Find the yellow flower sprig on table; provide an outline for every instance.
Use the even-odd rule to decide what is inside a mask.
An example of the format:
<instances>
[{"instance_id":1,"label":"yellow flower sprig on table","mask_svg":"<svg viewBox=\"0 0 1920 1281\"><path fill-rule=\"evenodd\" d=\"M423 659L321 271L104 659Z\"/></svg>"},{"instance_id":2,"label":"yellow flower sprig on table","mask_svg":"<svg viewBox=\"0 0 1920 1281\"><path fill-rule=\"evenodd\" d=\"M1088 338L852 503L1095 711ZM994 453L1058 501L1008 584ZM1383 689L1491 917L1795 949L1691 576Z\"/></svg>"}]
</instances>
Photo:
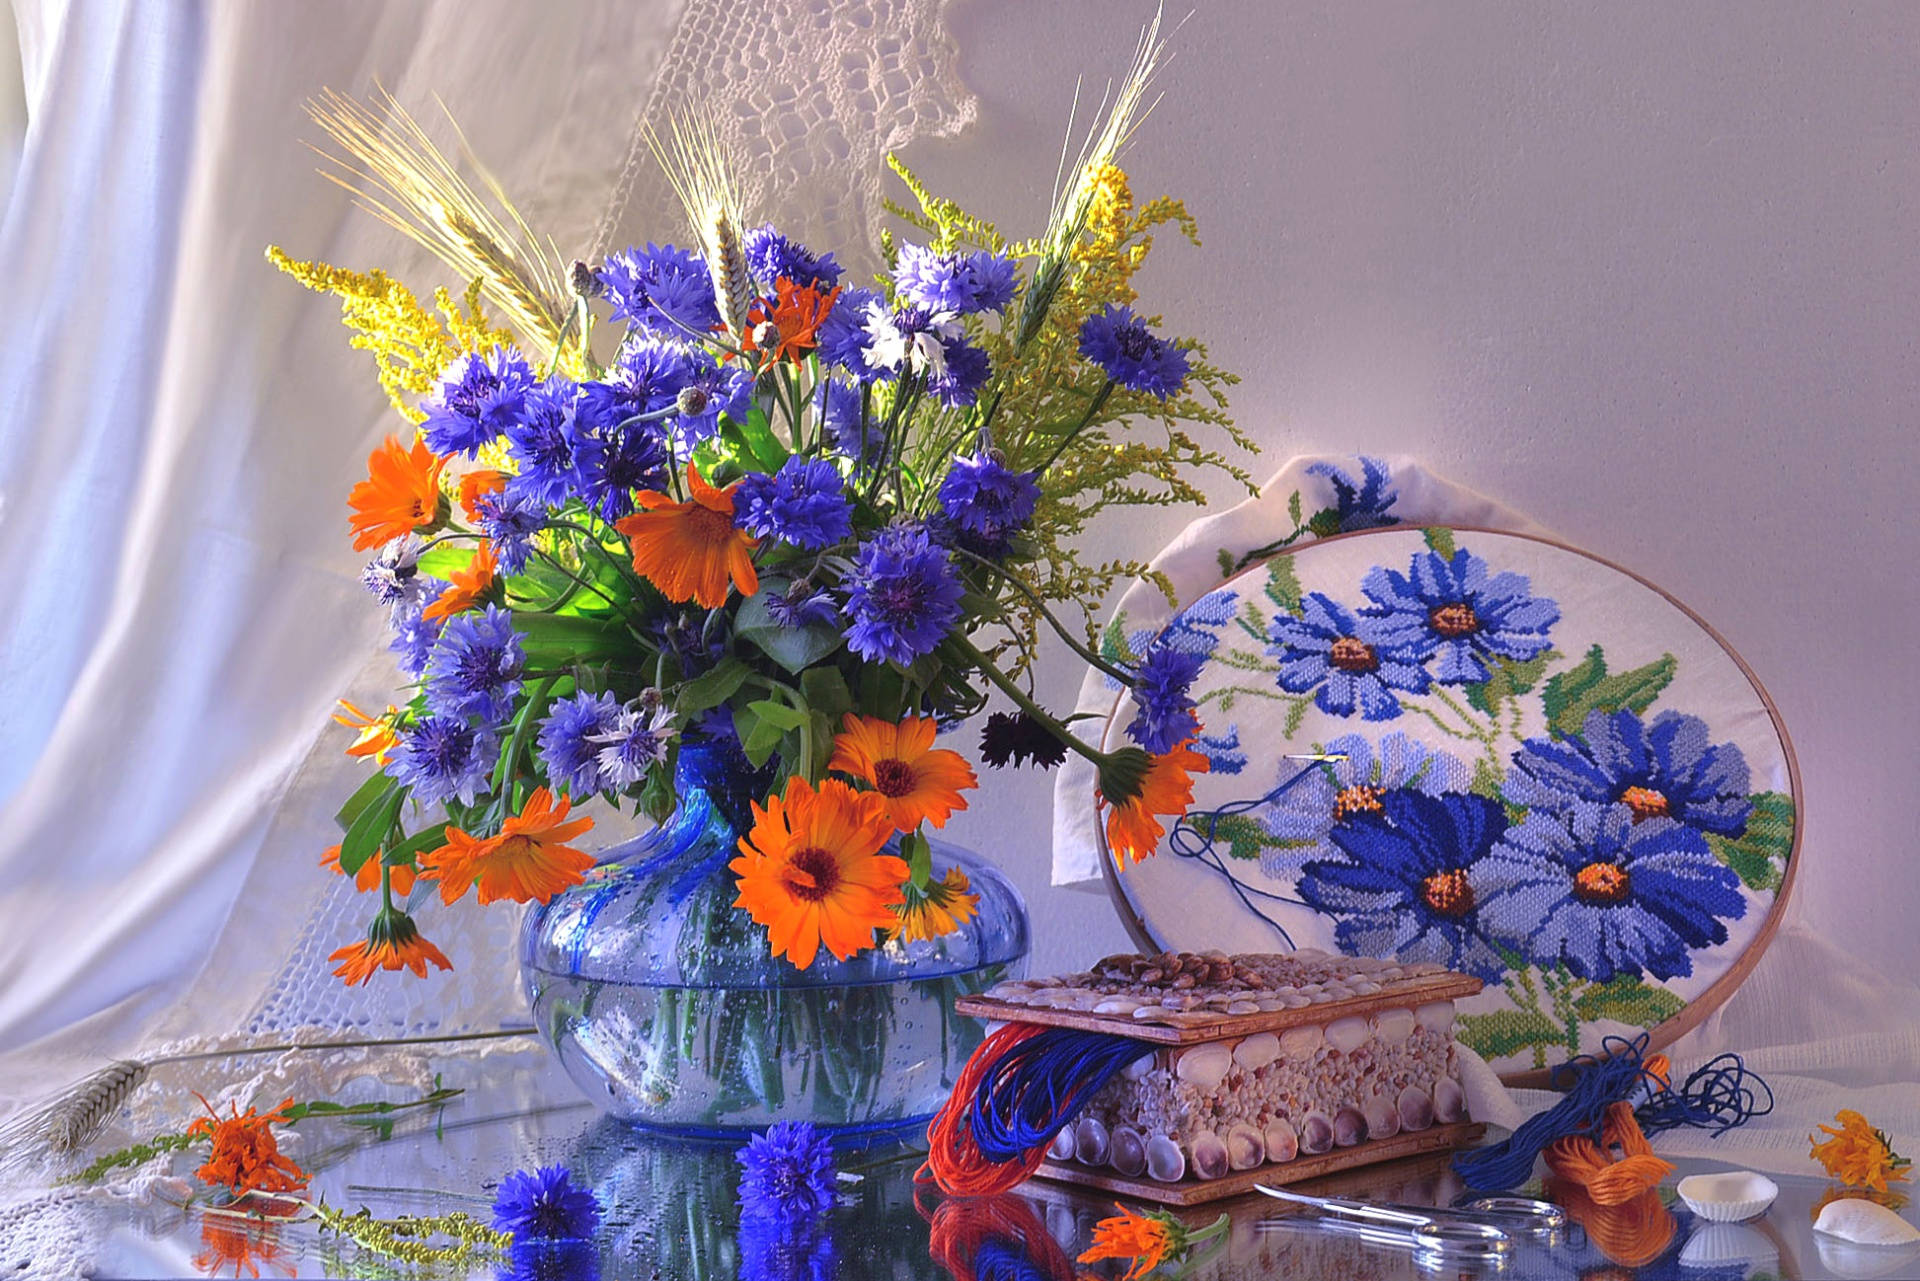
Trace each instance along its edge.
<instances>
[{"instance_id":1,"label":"yellow flower sprig on table","mask_svg":"<svg viewBox=\"0 0 1920 1281\"><path fill-rule=\"evenodd\" d=\"M1871 1188L1884 1194L1890 1181L1903 1181L1909 1179L1911 1161L1895 1152L1888 1135L1872 1126L1862 1114L1850 1109L1841 1109L1835 1117L1839 1128L1823 1125L1818 1130L1829 1137L1823 1140L1817 1135L1810 1135L1811 1157L1820 1162L1830 1175L1850 1186Z\"/></svg>"}]
</instances>

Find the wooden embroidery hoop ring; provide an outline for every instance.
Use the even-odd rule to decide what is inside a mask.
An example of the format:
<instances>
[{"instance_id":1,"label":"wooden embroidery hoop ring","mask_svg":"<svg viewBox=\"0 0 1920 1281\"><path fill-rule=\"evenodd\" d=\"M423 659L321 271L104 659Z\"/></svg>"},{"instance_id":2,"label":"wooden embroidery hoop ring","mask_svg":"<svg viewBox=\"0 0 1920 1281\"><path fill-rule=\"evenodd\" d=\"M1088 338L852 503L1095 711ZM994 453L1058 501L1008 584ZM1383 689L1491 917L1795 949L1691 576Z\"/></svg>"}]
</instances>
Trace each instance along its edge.
<instances>
[{"instance_id":1,"label":"wooden embroidery hoop ring","mask_svg":"<svg viewBox=\"0 0 1920 1281\"><path fill-rule=\"evenodd\" d=\"M1799 866L1804 819L1801 777L1792 743L1776 704L1756 674L1729 642L1694 610L1648 579L1610 560L1558 540L1484 526L1402 524L1330 536L1288 548L1251 563L1218 581L1208 592L1215 591L1274 559L1341 541L1434 528L1461 534L1486 534L1538 543L1585 559L1631 579L1665 600L1704 632L1729 657L1762 702L1781 746L1794 805L1793 833L1783 876L1764 921L1744 951L1710 986L1675 1015L1649 1029L1648 1053L1662 1049L1693 1029L1732 996L1752 971L1779 929ZM1095 830L1104 884L1125 929L1140 949L1158 952L1165 949L1152 935L1123 891L1106 838L1104 822L1096 820ZM1513 1088L1550 1089L1551 1068L1504 1072L1499 1079ZM1117 691L1103 726L1101 749L1109 748L1117 727L1117 712L1127 693Z\"/></svg>"}]
</instances>

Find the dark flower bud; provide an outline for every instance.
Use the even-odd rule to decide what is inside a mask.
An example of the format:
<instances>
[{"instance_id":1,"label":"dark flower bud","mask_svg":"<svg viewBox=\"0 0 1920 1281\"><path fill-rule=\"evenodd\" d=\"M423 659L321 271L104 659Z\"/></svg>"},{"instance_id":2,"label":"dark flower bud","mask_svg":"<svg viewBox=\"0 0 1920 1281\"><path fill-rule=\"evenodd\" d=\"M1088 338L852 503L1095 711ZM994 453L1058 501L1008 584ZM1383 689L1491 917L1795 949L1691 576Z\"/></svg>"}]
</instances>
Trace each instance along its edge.
<instances>
[{"instance_id":1,"label":"dark flower bud","mask_svg":"<svg viewBox=\"0 0 1920 1281\"><path fill-rule=\"evenodd\" d=\"M602 291L602 285L597 273L582 260L573 260L570 269L570 287L578 297L590 299L599 296Z\"/></svg>"},{"instance_id":2,"label":"dark flower bud","mask_svg":"<svg viewBox=\"0 0 1920 1281\"><path fill-rule=\"evenodd\" d=\"M782 338L781 332L772 321L763 321L753 328L751 338L756 348L762 351L771 351L778 347Z\"/></svg>"},{"instance_id":3,"label":"dark flower bud","mask_svg":"<svg viewBox=\"0 0 1920 1281\"><path fill-rule=\"evenodd\" d=\"M676 409L682 415L692 417L702 414L708 407L710 400L708 392L698 386L689 386L681 389L676 396Z\"/></svg>"}]
</instances>

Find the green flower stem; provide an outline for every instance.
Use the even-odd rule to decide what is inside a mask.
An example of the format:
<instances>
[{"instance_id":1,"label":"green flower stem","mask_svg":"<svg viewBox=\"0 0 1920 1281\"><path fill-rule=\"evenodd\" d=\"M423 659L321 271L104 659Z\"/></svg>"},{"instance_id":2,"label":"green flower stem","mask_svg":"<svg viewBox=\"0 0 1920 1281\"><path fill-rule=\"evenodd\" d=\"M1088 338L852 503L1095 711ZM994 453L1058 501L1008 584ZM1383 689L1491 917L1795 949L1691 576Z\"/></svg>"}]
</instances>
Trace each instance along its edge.
<instances>
[{"instance_id":1,"label":"green flower stem","mask_svg":"<svg viewBox=\"0 0 1920 1281\"><path fill-rule=\"evenodd\" d=\"M621 608L621 603L608 595L606 591L589 581L575 574L555 557L543 550L536 553L579 588L590 591L610 606L617 610Z\"/></svg>"},{"instance_id":2,"label":"green flower stem","mask_svg":"<svg viewBox=\"0 0 1920 1281\"><path fill-rule=\"evenodd\" d=\"M1106 765L1109 755L1089 746L1020 689L1014 681L1004 673L968 638L955 634L951 639L994 685L1029 716L1038 722L1066 746L1097 767Z\"/></svg>"},{"instance_id":3,"label":"green flower stem","mask_svg":"<svg viewBox=\"0 0 1920 1281\"><path fill-rule=\"evenodd\" d=\"M1081 658L1095 668L1125 684L1131 684L1134 674L1110 664L1075 638L1047 607L1037 591L1011 571L996 563L959 547L950 550L995 574L1013 586L1027 597L1065 643Z\"/></svg>"},{"instance_id":4,"label":"green flower stem","mask_svg":"<svg viewBox=\"0 0 1920 1281\"><path fill-rule=\"evenodd\" d=\"M1039 469L1043 474L1054 465L1072 442L1094 419L1110 397L1116 386L1113 378L1108 378L1100 390L1093 398L1080 422L1063 436L1053 451Z\"/></svg>"},{"instance_id":5,"label":"green flower stem","mask_svg":"<svg viewBox=\"0 0 1920 1281\"><path fill-rule=\"evenodd\" d=\"M519 761L539 710L543 708L548 693L557 678L548 675L535 686L523 707L513 734L499 765L494 787L496 795L494 806L511 805L511 788L517 772ZM499 817L504 818L504 810Z\"/></svg>"}]
</instances>

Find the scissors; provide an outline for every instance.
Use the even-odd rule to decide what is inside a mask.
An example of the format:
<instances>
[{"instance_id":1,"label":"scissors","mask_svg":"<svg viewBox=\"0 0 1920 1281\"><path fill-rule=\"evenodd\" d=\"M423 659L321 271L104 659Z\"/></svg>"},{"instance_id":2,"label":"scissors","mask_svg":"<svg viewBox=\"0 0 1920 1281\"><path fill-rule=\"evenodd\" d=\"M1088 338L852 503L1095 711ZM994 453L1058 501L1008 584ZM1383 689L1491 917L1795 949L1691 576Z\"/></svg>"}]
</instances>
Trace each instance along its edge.
<instances>
[{"instance_id":1,"label":"scissors","mask_svg":"<svg viewBox=\"0 0 1920 1281\"><path fill-rule=\"evenodd\" d=\"M1412 1248L1418 1261L1430 1262L1443 1255L1467 1255L1502 1264L1512 1252L1514 1235L1550 1239L1565 1227L1566 1215L1560 1207L1523 1197L1482 1197L1450 1210L1416 1206L1380 1205L1347 1199L1314 1197L1261 1184L1255 1189L1276 1199L1307 1207L1323 1215L1320 1224L1357 1235L1374 1243ZM1284 1225L1289 1220L1269 1220Z\"/></svg>"}]
</instances>

